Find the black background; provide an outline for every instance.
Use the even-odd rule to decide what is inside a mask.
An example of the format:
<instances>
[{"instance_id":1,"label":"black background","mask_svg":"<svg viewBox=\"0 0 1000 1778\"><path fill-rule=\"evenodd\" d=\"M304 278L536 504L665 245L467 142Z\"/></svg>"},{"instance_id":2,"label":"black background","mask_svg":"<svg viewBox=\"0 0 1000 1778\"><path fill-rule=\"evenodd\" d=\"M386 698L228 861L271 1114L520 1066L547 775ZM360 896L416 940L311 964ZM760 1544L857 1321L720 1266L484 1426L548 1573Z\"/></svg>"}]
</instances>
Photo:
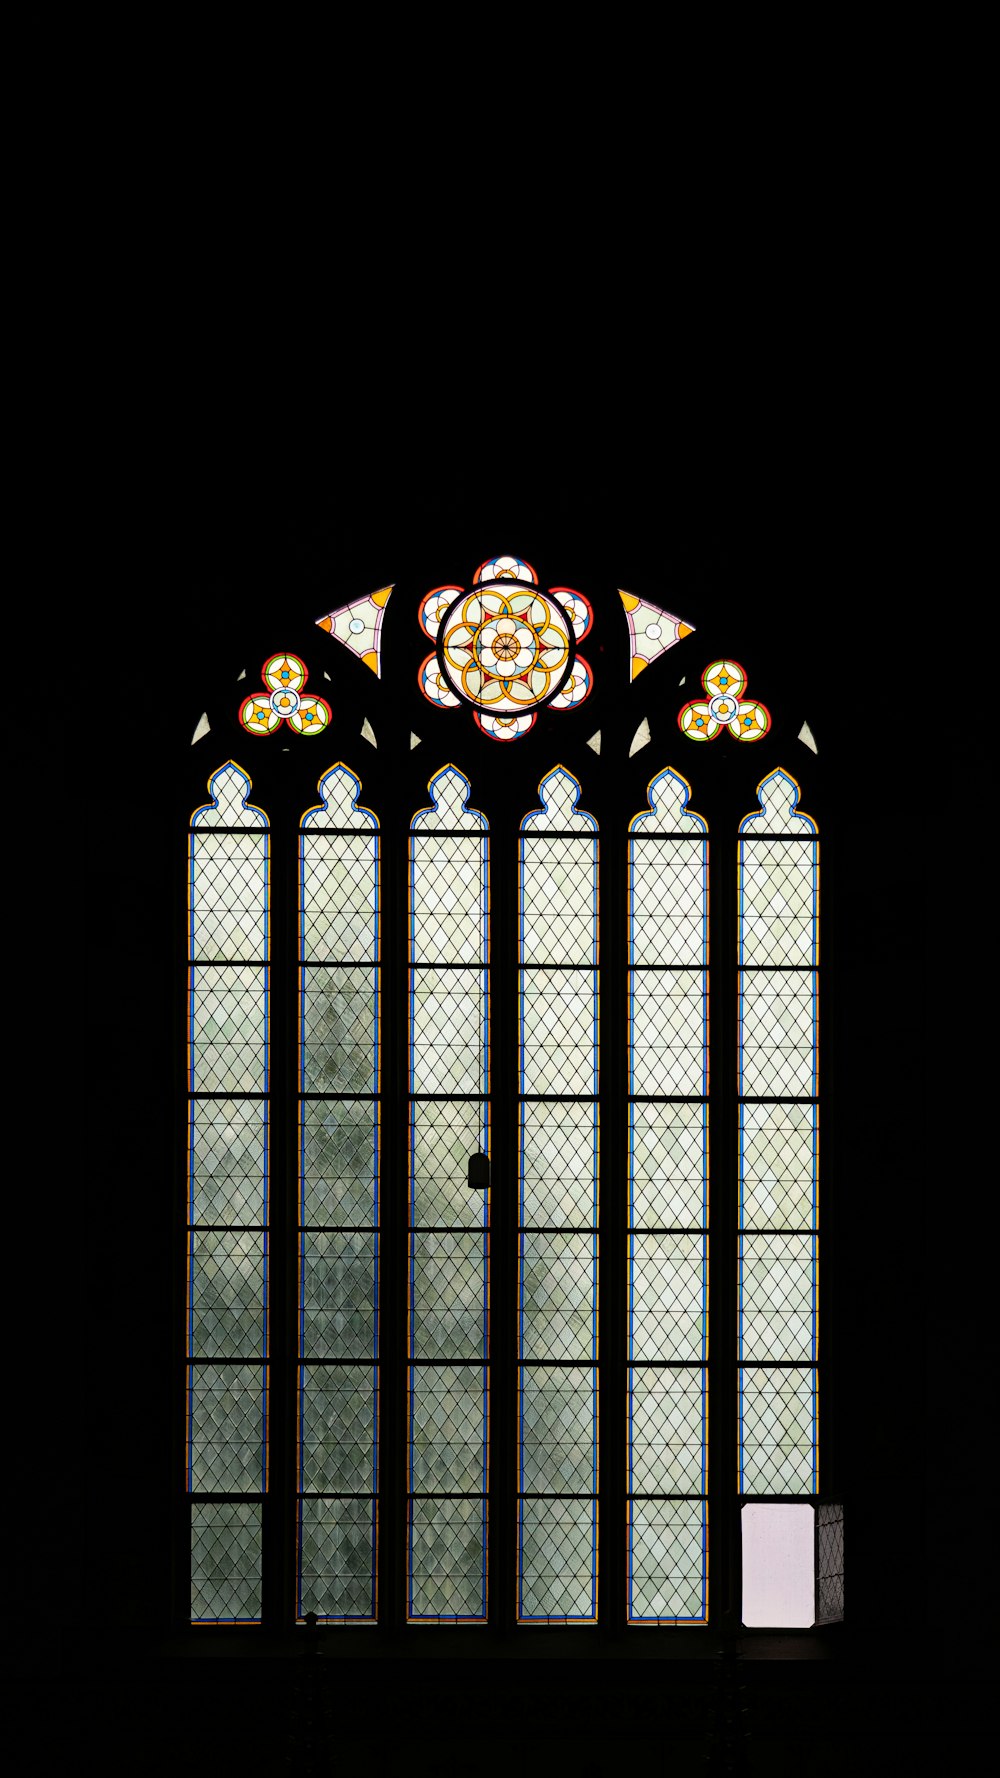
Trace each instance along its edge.
<instances>
[{"instance_id":1,"label":"black background","mask_svg":"<svg viewBox=\"0 0 1000 1778\"><path fill-rule=\"evenodd\" d=\"M211 1681L162 1649L169 1592L164 1302L170 1293L163 1191L175 1154L170 1101L173 884L164 843L190 771L190 732L245 664L251 687L259 657L344 599L387 583L461 581L489 554L523 554L550 583L645 592L697 626L685 648L690 697L707 660L732 652L792 737L807 718L820 746L815 766L837 837L838 1036L834 1053L838 1159L838 1360L843 1409L838 1467L847 1510L847 1619L832 1659L793 1696L754 1662L750 1701L776 1762L796 1749L808 1771L847 1751L854 1762L969 1720L991 1606L976 1551L986 1525L969 1504L982 1457L981 1309L968 1280L984 1185L955 1164L964 1085L937 985L963 941L961 871L938 861L963 816L948 794L964 747L952 716L962 663L943 605L930 623L925 587L899 542L899 489L840 438L785 438L780 454L750 440L661 448L654 424L626 458L604 440L600 464L590 454L585 416L520 437L509 402L491 413L428 435L416 410L345 437L331 408L324 447L255 429L251 446L177 427L105 498L119 510L105 569L92 563L59 639L48 639L58 769L54 794L33 805L42 861L25 912L43 937L39 1052L53 1087L27 1132L28 1227L39 1343L25 1368L31 1439L21 1522L27 1586L20 1639L28 1695L114 1756L138 1745L151 1765L158 1736L193 1770L212 1770L233 1749L303 1747L302 1715L273 1665L228 1655ZM376 1743L384 1749L386 1685L413 1714L410 1751L376 1770L479 1771L478 1732L508 1760L553 1737L540 1770L598 1770L625 1721L649 1732L646 1770L669 1755L669 1708L684 1715L676 1682L627 1661L598 1676L479 1667L349 1681L347 1691L377 1711ZM672 728L677 712L652 706L655 666L631 693L636 712ZM362 1736L340 1690L330 1734ZM428 707L414 694L414 728L429 732ZM465 1727L470 1684L483 1728Z\"/></svg>"}]
</instances>

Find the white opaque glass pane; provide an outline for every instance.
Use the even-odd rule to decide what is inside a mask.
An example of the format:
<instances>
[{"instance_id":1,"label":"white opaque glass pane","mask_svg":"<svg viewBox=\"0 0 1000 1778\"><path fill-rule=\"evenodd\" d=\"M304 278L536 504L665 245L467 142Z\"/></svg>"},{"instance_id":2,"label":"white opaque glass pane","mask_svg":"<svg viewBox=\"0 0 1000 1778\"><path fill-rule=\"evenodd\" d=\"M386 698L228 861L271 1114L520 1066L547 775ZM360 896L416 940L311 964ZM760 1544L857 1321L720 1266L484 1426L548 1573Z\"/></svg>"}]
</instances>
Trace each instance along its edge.
<instances>
[{"instance_id":1,"label":"white opaque glass pane","mask_svg":"<svg viewBox=\"0 0 1000 1778\"><path fill-rule=\"evenodd\" d=\"M814 1508L809 1504L751 1503L744 1506L741 1513L743 1577L742 1598L742 1622L748 1627L775 1628L808 1628L814 1623L815 1585L814 1540Z\"/></svg>"}]
</instances>

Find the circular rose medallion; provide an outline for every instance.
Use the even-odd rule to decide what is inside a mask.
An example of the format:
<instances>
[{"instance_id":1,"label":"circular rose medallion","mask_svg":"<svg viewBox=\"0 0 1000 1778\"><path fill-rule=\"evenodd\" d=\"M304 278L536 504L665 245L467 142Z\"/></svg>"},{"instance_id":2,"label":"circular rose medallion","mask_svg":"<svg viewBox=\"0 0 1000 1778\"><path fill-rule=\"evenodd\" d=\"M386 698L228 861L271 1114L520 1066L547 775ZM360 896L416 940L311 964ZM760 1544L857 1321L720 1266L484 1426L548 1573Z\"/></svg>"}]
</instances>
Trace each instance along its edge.
<instances>
[{"instance_id":1,"label":"circular rose medallion","mask_svg":"<svg viewBox=\"0 0 1000 1778\"><path fill-rule=\"evenodd\" d=\"M498 716L521 713L546 702L560 690L571 668L574 650L572 622L560 603L549 593L509 585L478 589L455 598L440 624L438 635L438 660L452 690L477 708Z\"/></svg>"}]
</instances>

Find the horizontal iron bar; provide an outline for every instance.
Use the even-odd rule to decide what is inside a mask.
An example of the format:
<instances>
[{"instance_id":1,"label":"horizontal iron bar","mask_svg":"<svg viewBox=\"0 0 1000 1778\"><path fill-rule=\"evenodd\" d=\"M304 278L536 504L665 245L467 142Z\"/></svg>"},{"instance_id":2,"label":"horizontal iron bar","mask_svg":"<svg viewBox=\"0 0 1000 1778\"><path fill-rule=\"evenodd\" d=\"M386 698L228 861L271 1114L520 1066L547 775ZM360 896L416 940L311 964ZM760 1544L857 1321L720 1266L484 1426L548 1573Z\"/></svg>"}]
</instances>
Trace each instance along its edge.
<instances>
[{"instance_id":1,"label":"horizontal iron bar","mask_svg":"<svg viewBox=\"0 0 1000 1778\"><path fill-rule=\"evenodd\" d=\"M767 1104L797 1106L806 1104L819 1105L820 1099L818 1095L791 1098L787 1095L738 1095L738 1104L742 1105Z\"/></svg>"}]
</instances>

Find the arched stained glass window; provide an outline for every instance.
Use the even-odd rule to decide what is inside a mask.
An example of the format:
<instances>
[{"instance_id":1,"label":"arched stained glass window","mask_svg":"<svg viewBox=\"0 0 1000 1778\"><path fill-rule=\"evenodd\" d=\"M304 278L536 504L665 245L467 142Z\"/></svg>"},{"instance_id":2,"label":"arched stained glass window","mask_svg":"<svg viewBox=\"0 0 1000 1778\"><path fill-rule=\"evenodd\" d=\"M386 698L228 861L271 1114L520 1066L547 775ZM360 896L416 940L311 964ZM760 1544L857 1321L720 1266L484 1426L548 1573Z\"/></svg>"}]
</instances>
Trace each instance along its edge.
<instances>
[{"instance_id":1,"label":"arched stained glass window","mask_svg":"<svg viewBox=\"0 0 1000 1778\"><path fill-rule=\"evenodd\" d=\"M649 809L632 819L629 831L629 1090L628 1327L629 1623L704 1622L707 1611L708 1123L708 951L709 873L706 822L686 807L691 786L669 767L649 783Z\"/></svg>"},{"instance_id":2,"label":"arched stained glass window","mask_svg":"<svg viewBox=\"0 0 1000 1778\"><path fill-rule=\"evenodd\" d=\"M321 803L303 814L299 846L300 919L299 1314L298 1492L299 1496L298 1613L332 1621L375 1621L377 1606L379 1295L380 920L378 822L359 801L361 782L347 766L338 763L320 782Z\"/></svg>"},{"instance_id":3,"label":"arched stained glass window","mask_svg":"<svg viewBox=\"0 0 1000 1778\"><path fill-rule=\"evenodd\" d=\"M268 1484L268 1110L270 1079L269 1008L269 841L267 817L249 801L251 779L231 760L210 779L211 801L192 812L188 844L188 1119L187 1486L191 1501L191 1614L193 1623L258 1623L261 1611L261 1501Z\"/></svg>"},{"instance_id":4,"label":"arched stained glass window","mask_svg":"<svg viewBox=\"0 0 1000 1778\"><path fill-rule=\"evenodd\" d=\"M579 809L580 783L560 766L538 785L542 806L523 817L520 839L519 958L520 1080L518 1614L521 1622L588 1622L596 1618L598 1574L598 841L594 817Z\"/></svg>"},{"instance_id":5,"label":"arched stained glass window","mask_svg":"<svg viewBox=\"0 0 1000 1778\"><path fill-rule=\"evenodd\" d=\"M412 1621L485 1621L487 1609L487 1476L489 1421L489 1290L490 1194L487 1175L481 1188L468 1180L469 1157L488 1154L490 1113L489 930L489 845L486 820L469 805L470 781L454 767L445 767L429 783L432 806L418 811L411 822L409 863L409 1088L408 1517L407 1614Z\"/></svg>"},{"instance_id":6,"label":"arched stained glass window","mask_svg":"<svg viewBox=\"0 0 1000 1778\"><path fill-rule=\"evenodd\" d=\"M817 1491L818 1003L818 846L816 822L797 809L799 785L780 767L758 785L759 810L741 821L739 845L739 1237L740 1491L752 1495L811 1495Z\"/></svg>"},{"instance_id":7,"label":"arched stained glass window","mask_svg":"<svg viewBox=\"0 0 1000 1778\"><path fill-rule=\"evenodd\" d=\"M771 750L788 733L755 693L774 694L728 654L680 661L698 634L665 604L608 586L551 587L519 556L485 560L470 585L375 581L301 629L263 636L264 690L232 682L231 709L198 725L196 750L233 735L260 760L255 807L244 768L224 763L190 822L189 1514L190 1614L198 1622L291 1626L315 1619L346 1647L359 1632L529 1636L533 1626L650 1640L738 1624L741 1504L816 1503L817 848L815 823L797 810L798 786Z\"/></svg>"}]
</instances>

